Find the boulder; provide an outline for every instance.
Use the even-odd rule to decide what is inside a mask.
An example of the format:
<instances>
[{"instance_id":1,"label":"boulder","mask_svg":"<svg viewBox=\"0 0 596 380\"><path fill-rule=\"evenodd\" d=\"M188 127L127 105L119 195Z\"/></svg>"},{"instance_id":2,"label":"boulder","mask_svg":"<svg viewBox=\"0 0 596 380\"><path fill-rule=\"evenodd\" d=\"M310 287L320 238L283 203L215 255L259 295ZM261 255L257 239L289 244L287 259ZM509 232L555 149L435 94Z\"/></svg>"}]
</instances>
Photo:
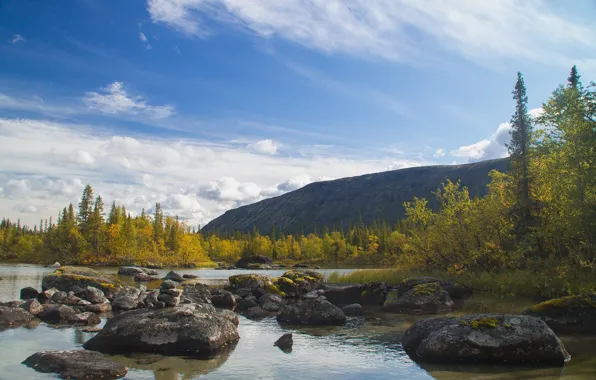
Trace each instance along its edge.
<instances>
[{"instance_id":1,"label":"boulder","mask_svg":"<svg viewBox=\"0 0 596 380\"><path fill-rule=\"evenodd\" d=\"M94 287L88 286L85 290L84 297L85 299L94 304L101 304L107 302L107 299L102 291Z\"/></svg>"},{"instance_id":2,"label":"boulder","mask_svg":"<svg viewBox=\"0 0 596 380\"><path fill-rule=\"evenodd\" d=\"M164 278L164 280L171 280L177 282L183 282L184 280L183 276L179 273L174 271L169 271Z\"/></svg>"},{"instance_id":3,"label":"boulder","mask_svg":"<svg viewBox=\"0 0 596 380\"><path fill-rule=\"evenodd\" d=\"M270 257L259 255L253 255L246 257L242 258L236 262L235 267L245 269L249 269L249 265L271 265L272 261Z\"/></svg>"},{"instance_id":4,"label":"boulder","mask_svg":"<svg viewBox=\"0 0 596 380\"><path fill-rule=\"evenodd\" d=\"M164 280L159 288L164 290L171 289L175 289L178 285L175 281L169 280Z\"/></svg>"},{"instance_id":5,"label":"boulder","mask_svg":"<svg viewBox=\"0 0 596 380\"><path fill-rule=\"evenodd\" d=\"M157 280L160 280L156 278L149 275L145 273L139 273L135 275L133 279L136 282L149 282Z\"/></svg>"},{"instance_id":6,"label":"boulder","mask_svg":"<svg viewBox=\"0 0 596 380\"><path fill-rule=\"evenodd\" d=\"M286 333L281 336L275 343L274 341L274 346L275 346L279 347L282 351L287 352L291 352L293 344L293 338L292 333Z\"/></svg>"},{"instance_id":7,"label":"boulder","mask_svg":"<svg viewBox=\"0 0 596 380\"><path fill-rule=\"evenodd\" d=\"M270 317L275 314L273 314L265 310L259 306L255 306L242 311L241 310L241 314L248 319L255 320L259 320Z\"/></svg>"},{"instance_id":8,"label":"boulder","mask_svg":"<svg viewBox=\"0 0 596 380\"><path fill-rule=\"evenodd\" d=\"M199 278L199 276L191 274L183 274L183 278L186 279L195 279Z\"/></svg>"},{"instance_id":9,"label":"boulder","mask_svg":"<svg viewBox=\"0 0 596 380\"><path fill-rule=\"evenodd\" d=\"M350 316L359 316L363 315L363 306L357 303L356 304L352 304L345 306L341 308L345 315Z\"/></svg>"},{"instance_id":10,"label":"boulder","mask_svg":"<svg viewBox=\"0 0 596 380\"><path fill-rule=\"evenodd\" d=\"M421 277L415 277L402 280L396 289L399 297L400 297L418 285L433 283L438 283L449 295L453 299L462 299L471 296L473 292L472 289L452 280L442 280L432 277L423 276Z\"/></svg>"},{"instance_id":11,"label":"boulder","mask_svg":"<svg viewBox=\"0 0 596 380\"><path fill-rule=\"evenodd\" d=\"M145 270L142 268L137 267L123 266L124 267L120 267L118 271L118 275L130 276L134 276L138 274L144 274Z\"/></svg>"},{"instance_id":12,"label":"boulder","mask_svg":"<svg viewBox=\"0 0 596 380\"><path fill-rule=\"evenodd\" d=\"M43 291L38 294L37 298L39 302L43 304L49 302L54 294L58 291L56 288L52 288Z\"/></svg>"},{"instance_id":13,"label":"boulder","mask_svg":"<svg viewBox=\"0 0 596 380\"><path fill-rule=\"evenodd\" d=\"M87 311L97 313L104 313L112 310L112 305L108 302L103 302L105 303L88 305L84 306L84 309Z\"/></svg>"},{"instance_id":14,"label":"boulder","mask_svg":"<svg viewBox=\"0 0 596 380\"><path fill-rule=\"evenodd\" d=\"M425 283L427 284L417 285L395 301L391 300L387 300L382 307L384 311L408 314L437 314L446 313L452 311L454 304L446 291L437 283Z\"/></svg>"},{"instance_id":15,"label":"boulder","mask_svg":"<svg viewBox=\"0 0 596 380\"><path fill-rule=\"evenodd\" d=\"M323 294L330 302L336 305L341 306L357 303L364 305L382 305L385 301L387 293L387 286L382 282L373 282L369 283L356 285L350 285L327 287Z\"/></svg>"},{"instance_id":16,"label":"boulder","mask_svg":"<svg viewBox=\"0 0 596 380\"><path fill-rule=\"evenodd\" d=\"M122 364L114 362L106 358L99 352L80 350L75 350L71 351L47 351L35 353L23 361L23 364L39 372L46 373L56 373L65 379L118 379L124 377L127 372L127 368Z\"/></svg>"},{"instance_id":17,"label":"boulder","mask_svg":"<svg viewBox=\"0 0 596 380\"><path fill-rule=\"evenodd\" d=\"M60 303L70 306L74 306L79 304L79 303L82 299L78 297L74 296L74 294L68 294L66 298L61 301Z\"/></svg>"},{"instance_id":18,"label":"boulder","mask_svg":"<svg viewBox=\"0 0 596 380\"><path fill-rule=\"evenodd\" d=\"M89 268L81 267L74 267L66 266L56 269L54 272L43 277L42 284L42 290L53 288L67 292L72 290L76 287L83 288L90 286L100 289L106 294L116 292L123 284L115 277Z\"/></svg>"},{"instance_id":19,"label":"boulder","mask_svg":"<svg viewBox=\"0 0 596 380\"><path fill-rule=\"evenodd\" d=\"M69 323L79 325L96 325L102 322L99 316L92 312L85 312L83 313L76 314L74 315L69 317L68 320Z\"/></svg>"},{"instance_id":20,"label":"boulder","mask_svg":"<svg viewBox=\"0 0 596 380\"><path fill-rule=\"evenodd\" d=\"M145 309L132 311L120 314L110 319L101 331L83 345L86 349L109 353L147 352L168 355L201 357L214 355L228 345L237 341L239 337L236 327L230 319L229 315L218 312L213 306L205 304L191 304L182 306L162 309Z\"/></svg>"},{"instance_id":21,"label":"boulder","mask_svg":"<svg viewBox=\"0 0 596 380\"><path fill-rule=\"evenodd\" d=\"M66 292L62 291L58 291L53 294L51 298L51 302L58 303L60 303L68 297L68 295Z\"/></svg>"},{"instance_id":22,"label":"boulder","mask_svg":"<svg viewBox=\"0 0 596 380\"><path fill-rule=\"evenodd\" d=\"M0 306L0 326L17 325L23 324L29 322L34 318L34 315L22 308L17 307L15 308L3 306Z\"/></svg>"},{"instance_id":23,"label":"boulder","mask_svg":"<svg viewBox=\"0 0 596 380\"><path fill-rule=\"evenodd\" d=\"M243 298L253 294L253 292L251 288L240 288L235 291L235 294Z\"/></svg>"},{"instance_id":24,"label":"boulder","mask_svg":"<svg viewBox=\"0 0 596 380\"><path fill-rule=\"evenodd\" d=\"M217 311L219 312L219 313L227 318L236 326L240 325L239 324L239 320L238 315L234 312L228 309L222 309Z\"/></svg>"},{"instance_id":25,"label":"boulder","mask_svg":"<svg viewBox=\"0 0 596 380\"><path fill-rule=\"evenodd\" d=\"M141 291L139 288L128 286L126 286L119 291L115 296L112 302L112 306L113 310L132 310L138 308L139 298Z\"/></svg>"},{"instance_id":26,"label":"boulder","mask_svg":"<svg viewBox=\"0 0 596 380\"><path fill-rule=\"evenodd\" d=\"M28 299L20 305L18 306L21 308L25 310L35 316L42 312L43 308L41 304L35 299Z\"/></svg>"},{"instance_id":27,"label":"boulder","mask_svg":"<svg viewBox=\"0 0 596 380\"><path fill-rule=\"evenodd\" d=\"M202 303L211 303L211 295L207 286L199 283L183 285L183 291L182 298L187 299L193 303L201 304Z\"/></svg>"},{"instance_id":28,"label":"boulder","mask_svg":"<svg viewBox=\"0 0 596 380\"><path fill-rule=\"evenodd\" d=\"M233 289L250 288L264 288L265 282L269 281L269 278L265 276L253 274L239 274L241 275L236 275L229 277L229 281L230 285Z\"/></svg>"},{"instance_id":29,"label":"boulder","mask_svg":"<svg viewBox=\"0 0 596 380\"><path fill-rule=\"evenodd\" d=\"M236 301L232 293L231 293L227 291L221 291L220 294L212 295L211 300L212 304L216 307L232 309L236 306Z\"/></svg>"},{"instance_id":30,"label":"boulder","mask_svg":"<svg viewBox=\"0 0 596 380\"><path fill-rule=\"evenodd\" d=\"M323 297L326 299L323 294L325 293L325 290L321 289L316 289L318 290L314 290L302 296L303 299L316 299L322 297Z\"/></svg>"},{"instance_id":31,"label":"boulder","mask_svg":"<svg viewBox=\"0 0 596 380\"><path fill-rule=\"evenodd\" d=\"M523 315L483 314L454 318L433 318L420 321L412 325L405 333L402 339L402 346L412 359L420 361L440 363L530 364L563 365L571 358L561 342L550 328L539 318Z\"/></svg>"},{"instance_id":32,"label":"boulder","mask_svg":"<svg viewBox=\"0 0 596 380\"><path fill-rule=\"evenodd\" d=\"M316 299L314 300L305 300L292 305L286 305L277 317L278 322L283 323L313 325L343 325L346 321L346 316L340 308L325 300Z\"/></svg>"},{"instance_id":33,"label":"boulder","mask_svg":"<svg viewBox=\"0 0 596 380\"><path fill-rule=\"evenodd\" d=\"M23 300L35 299L38 295L39 293L35 288L31 287L27 287L20 290L20 299Z\"/></svg>"},{"instance_id":34,"label":"boulder","mask_svg":"<svg viewBox=\"0 0 596 380\"><path fill-rule=\"evenodd\" d=\"M251 295L244 298L237 304L237 308L240 310L244 310L258 306L258 302L257 298Z\"/></svg>"},{"instance_id":35,"label":"boulder","mask_svg":"<svg viewBox=\"0 0 596 380\"><path fill-rule=\"evenodd\" d=\"M596 294L590 293L583 295L578 295L570 296L549 300L533 306L523 313L541 318L549 327L557 333L588 333L592 334L596 333Z\"/></svg>"},{"instance_id":36,"label":"boulder","mask_svg":"<svg viewBox=\"0 0 596 380\"><path fill-rule=\"evenodd\" d=\"M270 312L277 312L283 308L284 302L280 296L272 294L266 294L259 298L258 302L263 309Z\"/></svg>"},{"instance_id":37,"label":"boulder","mask_svg":"<svg viewBox=\"0 0 596 380\"><path fill-rule=\"evenodd\" d=\"M44 322L55 324L67 321L73 315L78 314L72 308L64 305L56 305L47 308L36 316Z\"/></svg>"}]
</instances>

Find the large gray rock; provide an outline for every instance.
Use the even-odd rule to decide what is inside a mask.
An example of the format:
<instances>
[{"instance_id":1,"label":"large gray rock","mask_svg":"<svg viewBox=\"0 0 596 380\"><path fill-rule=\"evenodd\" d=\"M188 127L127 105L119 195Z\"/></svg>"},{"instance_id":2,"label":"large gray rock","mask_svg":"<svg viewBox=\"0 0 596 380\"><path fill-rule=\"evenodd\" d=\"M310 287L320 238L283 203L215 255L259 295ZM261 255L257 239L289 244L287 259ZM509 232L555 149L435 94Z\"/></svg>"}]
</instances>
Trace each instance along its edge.
<instances>
[{"instance_id":1,"label":"large gray rock","mask_svg":"<svg viewBox=\"0 0 596 380\"><path fill-rule=\"evenodd\" d=\"M67 292L79 287L84 289L88 286L96 287L101 290L106 294L116 292L123 284L115 277L89 268L81 267L75 267L65 266L57 269L52 273L44 276L42 282L42 290L53 288Z\"/></svg>"},{"instance_id":2,"label":"large gray rock","mask_svg":"<svg viewBox=\"0 0 596 380\"><path fill-rule=\"evenodd\" d=\"M270 312L277 312L282 309L284 304L284 300L280 296L272 294L266 294L259 298L258 302L263 309Z\"/></svg>"},{"instance_id":3,"label":"large gray rock","mask_svg":"<svg viewBox=\"0 0 596 380\"><path fill-rule=\"evenodd\" d=\"M359 316L363 315L363 309L362 305L355 303L357 304L353 304L342 307L342 311L343 311L345 315L352 316Z\"/></svg>"},{"instance_id":4,"label":"large gray rock","mask_svg":"<svg viewBox=\"0 0 596 380\"><path fill-rule=\"evenodd\" d=\"M35 288L31 287L27 287L20 290L20 299L22 300L26 300L33 299L37 297L39 293Z\"/></svg>"},{"instance_id":5,"label":"large gray rock","mask_svg":"<svg viewBox=\"0 0 596 380\"><path fill-rule=\"evenodd\" d=\"M136 282L149 282L159 280L159 279L145 273L139 273L135 275L133 280Z\"/></svg>"},{"instance_id":6,"label":"large gray rock","mask_svg":"<svg viewBox=\"0 0 596 380\"><path fill-rule=\"evenodd\" d=\"M590 293L591 294L569 296L556 299L549 300L533 306L523 313L541 318L552 330L558 333L587 333L592 334L596 333L596 294Z\"/></svg>"},{"instance_id":7,"label":"large gray rock","mask_svg":"<svg viewBox=\"0 0 596 380\"><path fill-rule=\"evenodd\" d=\"M190 304L177 307L155 310L149 309L137 310L120 314L109 320L99 333L84 344L84 348L103 352L114 353L121 352L151 352L166 355L193 356L201 357L215 354L227 345L237 341L239 337L236 327L227 314L219 313L213 306L205 304Z\"/></svg>"},{"instance_id":8,"label":"large gray rock","mask_svg":"<svg viewBox=\"0 0 596 380\"><path fill-rule=\"evenodd\" d=\"M422 276L420 277L415 277L404 279L396 288L398 297L401 297L416 286L433 283L439 284L449 295L453 299L460 299L468 297L472 295L473 291L471 288L452 280L442 280L432 277Z\"/></svg>"},{"instance_id":9,"label":"large gray rock","mask_svg":"<svg viewBox=\"0 0 596 380\"><path fill-rule=\"evenodd\" d=\"M92 351L78 350L72 351L48 351L35 353L26 359L23 364L39 372L46 373L56 373L65 379L90 379L97 380L116 379L124 377L127 373L127 369L123 364L117 363L105 358L101 353Z\"/></svg>"},{"instance_id":10,"label":"large gray rock","mask_svg":"<svg viewBox=\"0 0 596 380\"><path fill-rule=\"evenodd\" d=\"M236 306L236 301L233 294L227 291L222 291L212 296L211 299L212 304L216 307L232 309Z\"/></svg>"},{"instance_id":11,"label":"large gray rock","mask_svg":"<svg viewBox=\"0 0 596 380\"><path fill-rule=\"evenodd\" d=\"M523 315L511 315L485 314L453 318L433 318L420 321L412 325L405 333L402 339L402 347L414 360L443 363L453 363L534 364L562 365L571 358L561 342L550 328L539 318Z\"/></svg>"},{"instance_id":12,"label":"large gray rock","mask_svg":"<svg viewBox=\"0 0 596 380\"><path fill-rule=\"evenodd\" d=\"M82 313L76 314L68 318L68 322L72 324L81 325L96 325L100 323L101 321L100 317L95 314L96 313L90 312L86 312Z\"/></svg>"},{"instance_id":13,"label":"large gray rock","mask_svg":"<svg viewBox=\"0 0 596 380\"><path fill-rule=\"evenodd\" d=\"M34 317L32 314L22 308L17 307L15 308L3 306L0 306L0 326L16 325L26 323L32 320Z\"/></svg>"},{"instance_id":14,"label":"large gray rock","mask_svg":"<svg viewBox=\"0 0 596 380\"><path fill-rule=\"evenodd\" d=\"M105 313L112 310L112 306L109 302L106 302L98 304L85 305L84 308L87 311L97 313Z\"/></svg>"},{"instance_id":15,"label":"large gray rock","mask_svg":"<svg viewBox=\"0 0 596 380\"><path fill-rule=\"evenodd\" d=\"M450 312L453 308L453 302L446 291L437 283L426 283L415 287L407 292L397 300L387 300L382 307L384 311L408 314L437 314Z\"/></svg>"},{"instance_id":16,"label":"large gray rock","mask_svg":"<svg viewBox=\"0 0 596 380\"><path fill-rule=\"evenodd\" d=\"M135 274L145 273L145 269L137 267L132 267L122 266L124 267L120 267L118 271L118 275L133 276L137 275Z\"/></svg>"},{"instance_id":17,"label":"large gray rock","mask_svg":"<svg viewBox=\"0 0 596 380\"><path fill-rule=\"evenodd\" d=\"M126 286L116 294L112 302L112 306L113 310L131 310L136 309L139 305L139 298L141 291L139 288Z\"/></svg>"},{"instance_id":18,"label":"large gray rock","mask_svg":"<svg viewBox=\"0 0 596 380\"><path fill-rule=\"evenodd\" d=\"M43 308L41 304L35 299L28 299L20 305L18 306L21 308L25 310L35 316L36 315L40 314L43 310Z\"/></svg>"},{"instance_id":19,"label":"large gray rock","mask_svg":"<svg viewBox=\"0 0 596 380\"><path fill-rule=\"evenodd\" d=\"M165 280L170 280L178 282L183 282L184 280L183 276L179 273L175 271L171 271L167 273L164 279Z\"/></svg>"},{"instance_id":20,"label":"large gray rock","mask_svg":"<svg viewBox=\"0 0 596 380\"><path fill-rule=\"evenodd\" d=\"M313 300L305 300L292 305L286 305L277 317L278 322L283 323L313 325L343 325L346 321L346 317L342 310L338 307L325 300L319 299Z\"/></svg>"},{"instance_id":21,"label":"large gray rock","mask_svg":"<svg viewBox=\"0 0 596 380\"><path fill-rule=\"evenodd\" d=\"M256 288L264 288L266 282L271 281L268 277L260 275L252 274L241 274L239 275L230 276L228 280L229 280L230 286L234 289L251 288L249 289Z\"/></svg>"},{"instance_id":22,"label":"large gray rock","mask_svg":"<svg viewBox=\"0 0 596 380\"><path fill-rule=\"evenodd\" d=\"M102 291L94 287L88 286L85 290L84 297L85 299L94 304L101 304L107 302L107 299Z\"/></svg>"},{"instance_id":23,"label":"large gray rock","mask_svg":"<svg viewBox=\"0 0 596 380\"><path fill-rule=\"evenodd\" d=\"M72 308L64 305L56 305L47 308L43 311L37 315L38 318L45 322L57 324L63 322L67 321L70 317L74 316L76 313Z\"/></svg>"},{"instance_id":24,"label":"large gray rock","mask_svg":"<svg viewBox=\"0 0 596 380\"><path fill-rule=\"evenodd\" d=\"M244 310L258 306L258 302L257 298L251 295L244 298L239 302L238 301L237 308L240 310Z\"/></svg>"},{"instance_id":25,"label":"large gray rock","mask_svg":"<svg viewBox=\"0 0 596 380\"><path fill-rule=\"evenodd\" d=\"M348 285L327 287L323 294L329 302L339 306L343 306L357 303L363 305L382 305L386 299L387 289L386 285L381 282L376 282L372 283L355 285Z\"/></svg>"},{"instance_id":26,"label":"large gray rock","mask_svg":"<svg viewBox=\"0 0 596 380\"><path fill-rule=\"evenodd\" d=\"M188 300L192 303L198 303L196 304L205 303L211 303L210 298L211 300L211 294L207 286L203 284L198 283L190 285L192 284L183 285L183 293L182 298Z\"/></svg>"}]
</instances>

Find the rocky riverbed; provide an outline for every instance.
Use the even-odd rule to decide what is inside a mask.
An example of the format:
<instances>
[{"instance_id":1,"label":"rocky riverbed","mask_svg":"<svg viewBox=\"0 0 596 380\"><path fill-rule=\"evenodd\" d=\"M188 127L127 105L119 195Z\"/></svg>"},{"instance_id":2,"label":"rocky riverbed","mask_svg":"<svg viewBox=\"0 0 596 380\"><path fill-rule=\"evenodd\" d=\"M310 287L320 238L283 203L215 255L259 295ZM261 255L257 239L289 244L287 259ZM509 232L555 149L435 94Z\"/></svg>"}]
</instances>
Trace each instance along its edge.
<instances>
[{"instance_id":1,"label":"rocky riverbed","mask_svg":"<svg viewBox=\"0 0 596 380\"><path fill-rule=\"evenodd\" d=\"M17 347L26 347L18 361L12 350L0 364L24 376L48 376L23 371L17 364L39 351L86 349L106 352L103 357L115 363L125 364L128 368L127 378L143 378L151 368L160 367L164 372L228 374L227 378L239 378L243 368L252 367L259 372L264 370L257 362L264 363L276 373L284 368L288 378L303 378L303 373L326 373L330 378L339 371L345 379L357 374L372 378L384 379L401 369L402 378L420 379L431 378L466 378L470 373L488 371L493 378L514 379L513 374L526 373L531 377L536 370L501 362L496 370L483 367L474 370L477 360L458 359L464 366L451 367L448 372L458 373L464 377L448 377L442 368L412 353L408 356L401 347L402 336L412 323L429 318L432 311L448 316L490 311L512 315L527 312L521 319L541 319L529 315L532 304L526 300L506 306L509 301L482 300L482 295L471 295L467 289L454 290L458 286L427 279L400 288L388 288L382 284L351 286L336 286L325 284L323 276L301 270L264 277L262 272L231 278L228 286L206 286L174 273L160 273L158 289L128 288L124 276L136 276L141 272L124 270L111 286L105 287L107 277L103 274L99 284L105 301L98 292L89 289L89 272L74 274L69 285L62 277L54 294L35 295L36 283L31 281L23 296L29 300L6 304L5 309L16 310L20 316L16 324L8 324L0 335L0 350L6 350L6 339L15 346L11 337L21 338ZM529 339L542 337L519 330L512 334L510 321L499 327L474 321L486 321L485 317L470 317L468 325L457 322L457 327L466 334L459 342L467 342L468 335L492 337L486 349L497 351L494 346L499 339L507 339L508 335L523 334ZM591 338L562 336L561 348L568 350L573 358L564 371L582 377L584 372L591 375L589 356L582 352ZM194 356L185 347L198 347L192 341L212 342L204 346L208 359L189 361L183 357ZM293 333L293 350L282 350L272 345L285 333ZM382 311L406 295L410 309L390 312ZM115 310L103 314L86 311L90 306L108 304ZM53 341L36 346L29 343L34 335L54 337ZM157 329L134 330L138 320L144 325L154 323ZM120 339L123 343L121 351L104 349ZM541 374L555 374L562 367L550 365ZM163 330L158 327L163 323L170 327L180 322L180 330ZM424 305L436 305L453 303L453 311ZM544 336L557 337L544 322ZM210 330L217 337L228 336L218 343L208 335ZM88 328L99 320L100 333ZM185 330L202 332L193 336L183 336ZM278 355L292 355L293 362L289 363ZM187 323L199 323L192 329L183 329ZM211 369L189 369L200 364ZM23 320L21 310L33 316ZM264 378L278 378L273 374L265 373ZM61 339L56 339L54 332L61 331ZM500 327L506 334L495 336ZM36 312L43 316L45 322L40 322ZM498 314L496 321L508 320ZM64 335L75 339L64 342ZM62 269L60 275L68 274L69 270ZM437 283L445 294L435 289ZM0 295L5 292L0 282ZM124 350L126 357L119 356Z\"/></svg>"}]
</instances>

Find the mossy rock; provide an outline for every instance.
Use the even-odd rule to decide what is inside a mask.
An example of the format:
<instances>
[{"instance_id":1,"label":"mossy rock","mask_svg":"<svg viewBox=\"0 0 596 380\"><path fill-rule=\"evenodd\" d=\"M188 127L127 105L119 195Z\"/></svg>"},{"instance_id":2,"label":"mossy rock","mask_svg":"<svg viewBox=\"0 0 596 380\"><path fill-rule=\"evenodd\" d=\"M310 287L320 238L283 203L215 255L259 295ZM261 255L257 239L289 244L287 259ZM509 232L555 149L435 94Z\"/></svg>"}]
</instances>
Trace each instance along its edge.
<instances>
[{"instance_id":1,"label":"mossy rock","mask_svg":"<svg viewBox=\"0 0 596 380\"><path fill-rule=\"evenodd\" d=\"M101 290L106 294L115 292L120 289L123 285L115 276L110 275L85 267L79 267L65 266L57 269L52 273L45 276L42 281L42 289L45 290L53 288L67 292L73 290L75 287L84 288L91 286Z\"/></svg>"},{"instance_id":2,"label":"mossy rock","mask_svg":"<svg viewBox=\"0 0 596 380\"><path fill-rule=\"evenodd\" d=\"M451 280L441 280L433 277L423 276L421 277L417 277L407 278L401 281L397 288L398 297L401 297L416 286L434 283L439 284L449 295L453 299L461 299L466 298L472 295L473 291L472 289L458 282Z\"/></svg>"},{"instance_id":3,"label":"mossy rock","mask_svg":"<svg viewBox=\"0 0 596 380\"><path fill-rule=\"evenodd\" d=\"M304 281L308 281L309 283L316 284L323 282L325 276L320 273L313 271L303 271L292 270L285 272L282 276L290 279L295 282Z\"/></svg>"},{"instance_id":4,"label":"mossy rock","mask_svg":"<svg viewBox=\"0 0 596 380\"><path fill-rule=\"evenodd\" d=\"M414 287L396 300L386 300L383 306L384 311L408 314L437 314L446 313L452 311L454 303L447 292L437 282L420 284Z\"/></svg>"},{"instance_id":5,"label":"mossy rock","mask_svg":"<svg viewBox=\"0 0 596 380\"><path fill-rule=\"evenodd\" d=\"M278 294L283 293L283 297L287 297L292 298L299 296L299 292L296 283L292 280L286 277L280 276L282 277L276 277L272 280L272 284L278 289L279 289L280 293L273 293Z\"/></svg>"},{"instance_id":6,"label":"mossy rock","mask_svg":"<svg viewBox=\"0 0 596 380\"><path fill-rule=\"evenodd\" d=\"M524 314L536 316L542 319L552 329L556 332L569 333L596 333L596 294L590 293L582 295L576 295L553 299L534 305L524 312Z\"/></svg>"},{"instance_id":7,"label":"mossy rock","mask_svg":"<svg viewBox=\"0 0 596 380\"><path fill-rule=\"evenodd\" d=\"M239 274L241 275L236 275L229 277L229 281L230 285L233 289L248 288L264 288L267 281L270 281L269 277L261 275L253 274Z\"/></svg>"}]
</instances>

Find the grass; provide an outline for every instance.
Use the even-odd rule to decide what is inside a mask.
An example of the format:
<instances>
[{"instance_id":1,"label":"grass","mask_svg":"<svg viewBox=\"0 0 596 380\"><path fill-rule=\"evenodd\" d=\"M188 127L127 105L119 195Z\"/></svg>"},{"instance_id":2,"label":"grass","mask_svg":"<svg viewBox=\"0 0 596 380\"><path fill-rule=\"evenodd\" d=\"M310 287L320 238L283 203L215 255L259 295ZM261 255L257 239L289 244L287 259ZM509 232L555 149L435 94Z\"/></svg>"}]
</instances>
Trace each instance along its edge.
<instances>
[{"instance_id":1,"label":"grass","mask_svg":"<svg viewBox=\"0 0 596 380\"><path fill-rule=\"evenodd\" d=\"M477 291L484 291L498 297L520 296L543 300L577 294L592 292L596 291L596 272L592 270L578 271L563 273L552 270L535 271L527 270L516 270L496 272L478 272L459 274L455 274L445 271L425 271L406 268L402 269L370 269L360 270L347 274L341 275L335 272L330 275L327 281L331 283L355 283L384 282L389 285L397 285L403 280L411 277L430 276L446 280L454 280Z\"/></svg>"}]
</instances>

